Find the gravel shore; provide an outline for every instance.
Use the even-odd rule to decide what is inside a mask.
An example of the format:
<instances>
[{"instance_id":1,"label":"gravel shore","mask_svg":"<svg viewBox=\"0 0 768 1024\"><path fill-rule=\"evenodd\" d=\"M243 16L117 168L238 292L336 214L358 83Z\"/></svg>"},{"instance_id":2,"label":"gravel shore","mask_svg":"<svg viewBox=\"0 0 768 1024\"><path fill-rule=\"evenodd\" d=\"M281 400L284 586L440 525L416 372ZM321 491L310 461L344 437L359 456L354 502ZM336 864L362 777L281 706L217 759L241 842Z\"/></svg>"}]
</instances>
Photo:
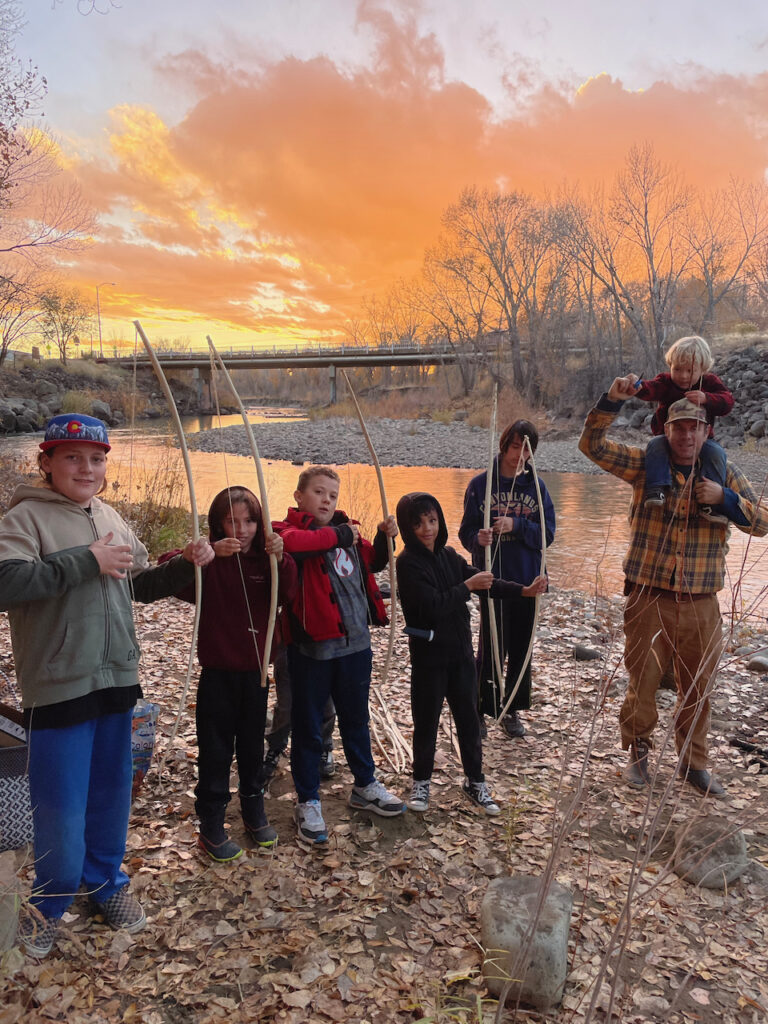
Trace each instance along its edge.
<instances>
[{"instance_id":1,"label":"gravel shore","mask_svg":"<svg viewBox=\"0 0 768 1024\"><path fill-rule=\"evenodd\" d=\"M381 463L388 466L427 466L435 468L483 468L488 461L488 433L486 428L470 426L460 422L445 424L428 420L372 419L366 423ZM340 465L370 462L370 456L356 420L341 418L329 418L320 420L260 424L255 432L260 452L265 458L307 464L331 464ZM552 440L541 439L536 455L538 471L595 473L602 472L577 449L578 433L574 432L571 438ZM202 451L247 455L250 451L244 428L240 425L196 433L188 436L189 447ZM744 452L734 448L728 453L758 488L764 482L768 473L768 455ZM647 439L645 432L617 427L611 436L626 443L643 445Z\"/></svg>"}]
</instances>

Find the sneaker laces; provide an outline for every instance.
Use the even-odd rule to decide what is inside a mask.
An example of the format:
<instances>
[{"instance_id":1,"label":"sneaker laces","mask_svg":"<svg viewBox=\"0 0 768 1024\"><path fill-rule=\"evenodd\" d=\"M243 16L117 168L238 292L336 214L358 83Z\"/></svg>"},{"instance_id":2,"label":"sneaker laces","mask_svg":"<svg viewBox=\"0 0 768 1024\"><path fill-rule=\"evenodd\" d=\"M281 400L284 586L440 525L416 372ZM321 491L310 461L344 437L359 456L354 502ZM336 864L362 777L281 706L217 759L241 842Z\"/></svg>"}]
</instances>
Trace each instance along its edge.
<instances>
[{"instance_id":1,"label":"sneaker laces","mask_svg":"<svg viewBox=\"0 0 768 1024\"><path fill-rule=\"evenodd\" d=\"M430 782L427 780L423 781L414 781L412 787L411 800L420 802L428 800L430 791Z\"/></svg>"},{"instance_id":2,"label":"sneaker laces","mask_svg":"<svg viewBox=\"0 0 768 1024\"><path fill-rule=\"evenodd\" d=\"M396 800L397 798L387 790L385 786L379 780L375 780L359 791L364 798L371 801L378 800L384 802L391 802Z\"/></svg>"},{"instance_id":3,"label":"sneaker laces","mask_svg":"<svg viewBox=\"0 0 768 1024\"><path fill-rule=\"evenodd\" d=\"M471 785L475 794L478 803L483 805L494 802L488 789L486 781L484 781L478 783L472 782Z\"/></svg>"}]
</instances>

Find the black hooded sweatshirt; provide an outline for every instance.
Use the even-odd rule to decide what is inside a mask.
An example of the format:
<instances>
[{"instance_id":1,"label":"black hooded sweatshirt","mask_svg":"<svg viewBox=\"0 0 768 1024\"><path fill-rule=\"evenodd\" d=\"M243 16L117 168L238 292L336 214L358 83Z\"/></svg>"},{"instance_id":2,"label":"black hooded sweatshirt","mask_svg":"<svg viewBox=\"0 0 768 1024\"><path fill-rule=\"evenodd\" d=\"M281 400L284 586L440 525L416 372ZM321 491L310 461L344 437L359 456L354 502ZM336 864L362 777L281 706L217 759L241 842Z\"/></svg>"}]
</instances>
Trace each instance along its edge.
<instances>
[{"instance_id":1,"label":"black hooded sweatshirt","mask_svg":"<svg viewBox=\"0 0 768 1024\"><path fill-rule=\"evenodd\" d=\"M424 492L413 492L403 496L398 503L396 513L398 528L405 547L396 561L398 589L406 626L435 631L432 641L409 636L411 663L415 666L442 666L473 659L473 647L468 602L472 593L464 582L479 571L446 543L448 535L442 508L433 496ZM412 523L412 507L415 502L427 500L433 505L438 518L438 534L432 552L416 538ZM504 598L521 594L522 585L496 579L490 590L491 598Z\"/></svg>"}]
</instances>

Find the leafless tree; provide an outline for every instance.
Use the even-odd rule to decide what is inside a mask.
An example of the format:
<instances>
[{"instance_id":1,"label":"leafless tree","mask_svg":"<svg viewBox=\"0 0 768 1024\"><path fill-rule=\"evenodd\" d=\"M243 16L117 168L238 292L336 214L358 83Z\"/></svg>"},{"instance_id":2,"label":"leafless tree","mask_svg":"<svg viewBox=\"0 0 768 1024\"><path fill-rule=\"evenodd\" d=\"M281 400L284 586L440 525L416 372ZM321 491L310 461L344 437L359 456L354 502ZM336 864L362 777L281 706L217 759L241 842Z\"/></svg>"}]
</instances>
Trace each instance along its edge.
<instances>
[{"instance_id":1,"label":"leafless tree","mask_svg":"<svg viewBox=\"0 0 768 1024\"><path fill-rule=\"evenodd\" d=\"M38 299L41 273L34 265L23 269L14 276L4 276L0 267L0 366L4 364L9 348L34 332L40 312Z\"/></svg>"},{"instance_id":2,"label":"leafless tree","mask_svg":"<svg viewBox=\"0 0 768 1024\"><path fill-rule=\"evenodd\" d=\"M62 362L67 363L67 353L70 346L84 329L90 324L92 313L91 307L84 299L81 292L77 289L55 288L51 287L39 296L40 311L38 329L45 341L56 346Z\"/></svg>"}]
</instances>

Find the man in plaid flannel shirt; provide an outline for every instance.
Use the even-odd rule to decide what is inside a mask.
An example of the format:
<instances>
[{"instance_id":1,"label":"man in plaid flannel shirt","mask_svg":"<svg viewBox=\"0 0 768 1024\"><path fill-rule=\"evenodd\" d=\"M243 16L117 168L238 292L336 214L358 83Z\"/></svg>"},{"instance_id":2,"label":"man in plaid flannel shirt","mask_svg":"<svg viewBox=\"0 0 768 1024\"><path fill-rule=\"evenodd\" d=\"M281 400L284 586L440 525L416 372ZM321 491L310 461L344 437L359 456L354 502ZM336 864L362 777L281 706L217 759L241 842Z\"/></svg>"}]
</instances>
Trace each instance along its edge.
<instances>
[{"instance_id":1,"label":"man in plaid flannel shirt","mask_svg":"<svg viewBox=\"0 0 768 1024\"><path fill-rule=\"evenodd\" d=\"M657 719L656 692L667 666L673 662L678 694L673 721L680 776L705 795L722 796L725 788L707 772L709 700L722 647L722 625L717 594L724 584L725 555L730 524L755 537L768 534L768 508L739 469L727 462L725 487L696 475L695 464L708 430L705 410L684 398L671 405L664 429L674 474L664 507L644 507L645 449L607 440L606 433L625 399L633 396L635 379L632 375L615 380L586 418L578 448L601 468L632 485L629 546L624 561L626 603L624 612L625 662L629 677L627 693L619 715L622 747L630 751L626 777L631 786L642 788L649 783L648 753ZM729 525L709 521L698 515L699 505L716 506Z\"/></svg>"}]
</instances>

